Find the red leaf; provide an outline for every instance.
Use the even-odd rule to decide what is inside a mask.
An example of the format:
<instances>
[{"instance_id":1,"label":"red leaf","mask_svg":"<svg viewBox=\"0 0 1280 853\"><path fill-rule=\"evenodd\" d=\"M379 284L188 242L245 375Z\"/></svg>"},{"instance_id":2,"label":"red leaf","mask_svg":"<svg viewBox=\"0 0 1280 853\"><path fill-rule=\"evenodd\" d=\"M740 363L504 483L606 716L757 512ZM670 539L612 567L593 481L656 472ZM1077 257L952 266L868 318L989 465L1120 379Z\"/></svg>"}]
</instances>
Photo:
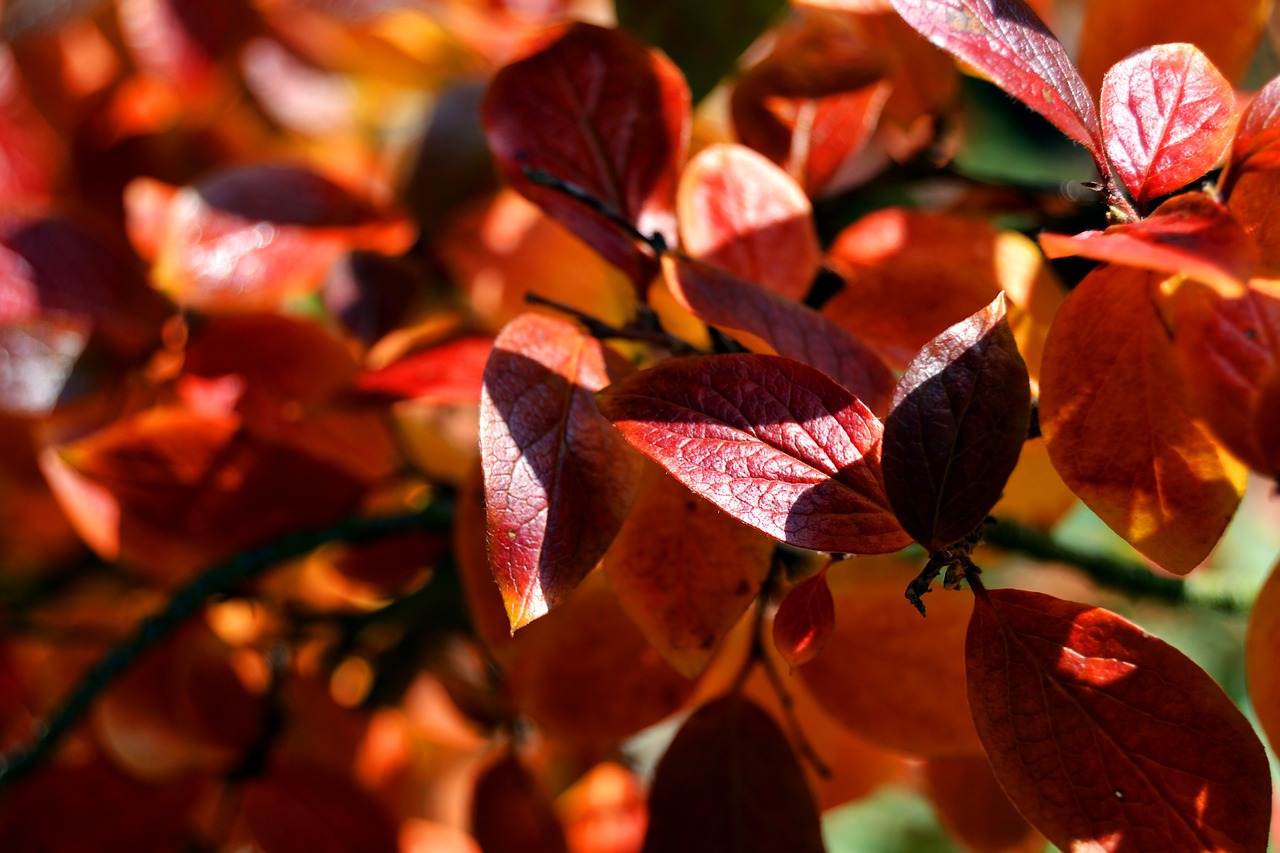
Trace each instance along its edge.
<instances>
[{"instance_id":1,"label":"red leaf","mask_svg":"<svg viewBox=\"0 0 1280 853\"><path fill-rule=\"evenodd\" d=\"M894 384L893 374L876 353L855 336L825 316L805 306L717 268L672 254L663 257L663 271L673 296L689 311L706 322L730 331L750 335L763 344L761 349L801 361L821 371L852 392L871 410L878 413L886 411Z\"/></svg>"},{"instance_id":2,"label":"red leaf","mask_svg":"<svg viewBox=\"0 0 1280 853\"><path fill-rule=\"evenodd\" d=\"M925 789L941 821L951 834L976 853L1016 853L1020 851L1044 851L1045 840L1013 806L993 774L990 762L985 756L951 758L933 758L924 763Z\"/></svg>"},{"instance_id":3,"label":"red leaf","mask_svg":"<svg viewBox=\"0 0 1280 853\"><path fill-rule=\"evenodd\" d=\"M1225 207L1205 193L1184 193L1165 201L1151 216L1137 222L1114 225L1102 232L1088 231L1072 236L1045 233L1040 235L1040 243L1047 257L1056 258L1076 255L1123 265L1187 276L1211 285L1226 294L1239 294L1258 267L1260 255L1257 245Z\"/></svg>"},{"instance_id":4,"label":"red leaf","mask_svg":"<svg viewBox=\"0 0 1280 853\"><path fill-rule=\"evenodd\" d=\"M1215 165L1229 143L1234 117L1234 94L1231 86L1199 49L1189 44L1165 44L1136 52L1112 67L1104 77L1101 98L1102 126L1107 154L1117 174L1142 210L1155 198L1173 191L1204 174Z\"/></svg>"},{"instance_id":5,"label":"red leaf","mask_svg":"<svg viewBox=\"0 0 1280 853\"><path fill-rule=\"evenodd\" d=\"M682 245L691 256L729 271L785 297L803 300L819 268L821 254L810 201L792 178L764 157L745 146L718 144L704 149L688 163L681 177L677 201Z\"/></svg>"},{"instance_id":6,"label":"red leaf","mask_svg":"<svg viewBox=\"0 0 1280 853\"><path fill-rule=\"evenodd\" d=\"M787 544L817 550L866 554L896 551L910 541L888 508L880 471L881 422L853 396L815 369L786 358L750 353L671 360L642 372L611 388L601 400L601 410L634 446L659 463L686 486L740 520Z\"/></svg>"},{"instance_id":7,"label":"red leaf","mask_svg":"<svg viewBox=\"0 0 1280 853\"><path fill-rule=\"evenodd\" d=\"M906 21L933 42L981 71L1008 93L1050 121L1066 135L1089 150L1103 175L1108 174L1094 99L1060 42L1023 0L938 0L924 4L915 0L892 0L893 6Z\"/></svg>"},{"instance_id":8,"label":"red leaf","mask_svg":"<svg viewBox=\"0 0 1280 853\"><path fill-rule=\"evenodd\" d=\"M1253 96L1240 118L1232 145L1229 163L1220 182L1220 191L1224 197L1229 197L1235 183L1244 172L1269 170L1280 168L1280 76L1271 80Z\"/></svg>"},{"instance_id":9,"label":"red leaf","mask_svg":"<svg viewBox=\"0 0 1280 853\"><path fill-rule=\"evenodd\" d=\"M644 848L647 853L676 853L733 850L745 853L819 853L824 850L816 805L791 746L773 721L762 709L738 696L728 696L702 706L686 721L657 766L650 798L650 822Z\"/></svg>"},{"instance_id":10,"label":"red leaf","mask_svg":"<svg viewBox=\"0 0 1280 853\"><path fill-rule=\"evenodd\" d=\"M794 669L808 662L821 651L831 639L835 626L834 600L827 582L827 566L819 572L804 580L791 589L783 600L774 619L772 631L775 646L789 666Z\"/></svg>"},{"instance_id":11,"label":"red leaf","mask_svg":"<svg viewBox=\"0 0 1280 853\"><path fill-rule=\"evenodd\" d=\"M243 814L255 848L267 853L335 853L355 849L386 853L398 850L396 827L380 803L349 774L319 765L298 763L277 764L268 773L254 779L244 787Z\"/></svg>"},{"instance_id":12,"label":"red leaf","mask_svg":"<svg viewBox=\"0 0 1280 853\"><path fill-rule=\"evenodd\" d=\"M441 405L479 402L484 368L493 347L493 341L486 337L464 337L443 344L413 353L381 369L363 374L356 383L356 389Z\"/></svg>"},{"instance_id":13,"label":"red leaf","mask_svg":"<svg viewBox=\"0 0 1280 853\"><path fill-rule=\"evenodd\" d=\"M893 406L885 423L883 456L886 490L895 512L907 531L930 552L941 550L973 532L997 502L1019 456L1027 432L1030 413L1030 391L1027 371L1005 316L1004 298L1001 293L988 307L947 330L925 346L908 367L895 392Z\"/></svg>"},{"instance_id":14,"label":"red leaf","mask_svg":"<svg viewBox=\"0 0 1280 853\"><path fill-rule=\"evenodd\" d=\"M481 447L484 466L490 561L514 631L560 603L594 567L621 526L638 482L639 460L629 454L624 442L597 413L592 394L610 383L613 369L602 346L565 321L530 313L513 320L498 336L486 368L481 403Z\"/></svg>"},{"instance_id":15,"label":"red leaf","mask_svg":"<svg viewBox=\"0 0 1280 853\"><path fill-rule=\"evenodd\" d=\"M980 591L966 641L970 707L997 777L1013 802L1033 824L1061 849L1196 851L1265 851L1271 810L1270 775L1266 755L1250 724L1211 678L1177 650L1109 611L1020 590Z\"/></svg>"},{"instance_id":16,"label":"red leaf","mask_svg":"<svg viewBox=\"0 0 1280 853\"><path fill-rule=\"evenodd\" d=\"M563 828L556 816L549 797L514 755L508 755L484 771L477 782L471 809L472 832L481 849L488 853L564 853L567 849Z\"/></svg>"},{"instance_id":17,"label":"red leaf","mask_svg":"<svg viewBox=\"0 0 1280 853\"><path fill-rule=\"evenodd\" d=\"M624 218L644 235L659 234L672 246L676 237L673 210L677 174L688 147L690 94L678 69L662 54L644 47L624 32L578 23L565 28L541 50L502 69L495 77L482 107L487 136L501 171L513 187L544 209L627 274L639 288L647 284L657 269L651 251L599 212L557 190L533 182L524 170L539 170L579 188Z\"/></svg>"},{"instance_id":18,"label":"red leaf","mask_svg":"<svg viewBox=\"0 0 1280 853\"><path fill-rule=\"evenodd\" d=\"M1280 742L1280 680L1275 677L1277 670L1277 656L1280 652L1280 563L1271 570L1257 597L1250 615L1245 650L1245 659L1249 696L1263 730L1273 747Z\"/></svg>"}]
</instances>

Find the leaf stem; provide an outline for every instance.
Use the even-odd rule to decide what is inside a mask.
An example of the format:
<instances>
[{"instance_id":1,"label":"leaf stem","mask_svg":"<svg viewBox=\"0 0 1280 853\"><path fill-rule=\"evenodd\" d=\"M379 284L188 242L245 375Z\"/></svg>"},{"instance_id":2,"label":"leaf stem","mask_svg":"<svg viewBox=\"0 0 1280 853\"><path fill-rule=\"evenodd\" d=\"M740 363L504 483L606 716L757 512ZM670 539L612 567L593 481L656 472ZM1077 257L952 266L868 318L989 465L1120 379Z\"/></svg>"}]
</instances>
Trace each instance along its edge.
<instances>
[{"instance_id":1,"label":"leaf stem","mask_svg":"<svg viewBox=\"0 0 1280 853\"><path fill-rule=\"evenodd\" d=\"M584 189L544 170L524 166L523 170L524 176L533 183L556 191L588 207L598 213L635 240L649 247L655 257L661 257L669 248L664 237L660 233L644 234L619 211L609 206Z\"/></svg>"},{"instance_id":2,"label":"leaf stem","mask_svg":"<svg viewBox=\"0 0 1280 853\"><path fill-rule=\"evenodd\" d=\"M326 528L298 533L242 553L204 572L176 592L163 609L142 621L134 635L118 645L84 676L62 703L39 724L32 740L10 750L0 758L0 792L39 767L75 725L82 720L102 693L147 652L169 636L213 597L230 593L242 584L284 561L301 556L326 543L340 541L356 543L372 540L391 533L414 528L443 532L448 530L452 515L451 500L439 499L418 512L386 517L348 519Z\"/></svg>"},{"instance_id":3,"label":"leaf stem","mask_svg":"<svg viewBox=\"0 0 1280 853\"><path fill-rule=\"evenodd\" d=\"M525 301L530 304L552 308L573 317L587 329L588 334L599 340L630 340L657 345L679 355L688 355L699 354L699 350L690 344L672 335L659 327L656 322L622 328L616 327L580 310L561 302L545 297L533 292L525 294Z\"/></svg>"}]
</instances>

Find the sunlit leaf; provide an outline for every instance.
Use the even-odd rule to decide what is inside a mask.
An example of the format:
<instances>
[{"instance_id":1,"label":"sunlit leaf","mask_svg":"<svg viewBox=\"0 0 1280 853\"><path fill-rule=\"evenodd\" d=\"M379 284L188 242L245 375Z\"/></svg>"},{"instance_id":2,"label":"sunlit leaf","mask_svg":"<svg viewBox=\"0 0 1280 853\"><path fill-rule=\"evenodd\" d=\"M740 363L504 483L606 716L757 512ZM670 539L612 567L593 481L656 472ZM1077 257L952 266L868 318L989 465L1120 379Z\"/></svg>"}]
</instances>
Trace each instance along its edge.
<instances>
[{"instance_id":1,"label":"sunlit leaf","mask_svg":"<svg viewBox=\"0 0 1280 853\"><path fill-rule=\"evenodd\" d=\"M940 0L924 4L909 0L893 0L893 6L908 23L936 44L983 72L1005 91L1040 114L1070 138L1088 148L1103 175L1107 173L1097 113L1092 96L1061 43L1023 0Z\"/></svg>"},{"instance_id":2,"label":"sunlit leaf","mask_svg":"<svg viewBox=\"0 0 1280 853\"><path fill-rule=\"evenodd\" d=\"M1234 186L1240 175L1247 171L1273 170L1280 166L1280 77L1276 77L1256 92L1242 113L1232 143L1229 161L1220 183L1220 190L1224 197L1229 197Z\"/></svg>"},{"instance_id":3,"label":"sunlit leaf","mask_svg":"<svg viewBox=\"0 0 1280 853\"><path fill-rule=\"evenodd\" d=\"M756 705L738 696L728 696L702 706L686 721L657 766L650 798L650 822L644 849L648 853L688 853L716 850L737 850L752 853L814 853L824 850L816 806L791 746L772 719Z\"/></svg>"},{"instance_id":4,"label":"sunlit leaf","mask_svg":"<svg viewBox=\"0 0 1280 853\"><path fill-rule=\"evenodd\" d=\"M789 666L794 669L806 663L819 653L829 642L835 629L834 601L826 577L827 573L825 569L795 585L783 599L774 618L772 632L775 647Z\"/></svg>"},{"instance_id":5,"label":"sunlit leaf","mask_svg":"<svg viewBox=\"0 0 1280 853\"><path fill-rule=\"evenodd\" d=\"M639 474L639 460L629 454L624 441L597 412L592 394L609 384L619 370L599 343L566 321L529 313L511 322L497 338L485 372L481 403L481 442L491 567L501 588L513 631L558 605L596 564L618 531L633 498Z\"/></svg>"},{"instance_id":6,"label":"sunlit leaf","mask_svg":"<svg viewBox=\"0 0 1280 853\"><path fill-rule=\"evenodd\" d=\"M1229 143L1234 125L1234 93L1230 84L1197 47L1185 43L1159 45L1135 52L1111 68L1103 80L1101 99L1101 120L1108 158L1128 191L1143 211L1152 199L1170 192L1203 175L1217 163Z\"/></svg>"},{"instance_id":7,"label":"sunlit leaf","mask_svg":"<svg viewBox=\"0 0 1280 853\"><path fill-rule=\"evenodd\" d=\"M1076 255L1122 265L1186 276L1212 285L1225 294L1238 295L1243 291L1246 282L1256 271L1260 260L1258 247L1226 208L1205 193L1185 193L1173 197L1159 206L1149 217L1136 222L1113 225L1104 231L1086 231L1072 236L1042 233L1039 241L1047 257L1056 258Z\"/></svg>"},{"instance_id":8,"label":"sunlit leaf","mask_svg":"<svg viewBox=\"0 0 1280 853\"><path fill-rule=\"evenodd\" d=\"M880 470L881 423L854 396L811 367L779 356L744 354L677 359L665 362L612 387L602 399L601 410L634 446L659 463L686 486L740 520L781 541L803 548L847 553L880 553L901 549L909 540L887 506Z\"/></svg>"},{"instance_id":9,"label":"sunlit leaf","mask_svg":"<svg viewBox=\"0 0 1280 853\"><path fill-rule=\"evenodd\" d=\"M556 798L556 810L564 827L571 853L607 853L611 851L636 853L641 848L648 819L647 791L637 772L614 761L602 761Z\"/></svg>"},{"instance_id":10,"label":"sunlit leaf","mask_svg":"<svg viewBox=\"0 0 1280 853\"><path fill-rule=\"evenodd\" d=\"M896 514L906 530L932 553L944 548L974 532L998 500L1026 439L1030 410L1030 391L1026 369L1005 316L1004 298L1001 293L988 307L942 333L921 350L900 380L885 427L882 456L887 494Z\"/></svg>"},{"instance_id":11,"label":"sunlit leaf","mask_svg":"<svg viewBox=\"0 0 1280 853\"><path fill-rule=\"evenodd\" d=\"M929 759L924 766L925 789L942 822L954 837L962 841L967 848L979 853L1041 853L1045 844L1044 839L1010 802L993 773L990 762L985 756Z\"/></svg>"},{"instance_id":12,"label":"sunlit leaf","mask_svg":"<svg viewBox=\"0 0 1280 853\"><path fill-rule=\"evenodd\" d=\"M708 146L689 162L681 176L677 200L677 210L682 246L692 257L724 269L786 297L803 300L820 265L820 251L810 202L796 182L765 158L745 146L723 145Z\"/></svg>"},{"instance_id":13,"label":"sunlit leaf","mask_svg":"<svg viewBox=\"0 0 1280 853\"><path fill-rule=\"evenodd\" d=\"M638 288L647 284L657 268L650 249L580 200L533 181L525 170L537 170L582 190L646 235L656 234L675 245L674 198L677 175L688 145L689 92L678 69L660 53L646 48L621 31L574 23L556 35L544 48L498 72L482 106L486 133L501 171L509 183L624 271Z\"/></svg>"},{"instance_id":14,"label":"sunlit leaf","mask_svg":"<svg viewBox=\"0 0 1280 853\"><path fill-rule=\"evenodd\" d=\"M775 543L695 495L656 465L648 465L635 503L624 525L604 558L604 570L618 601L650 642L678 671L691 678L701 673L723 639L754 599L769 570Z\"/></svg>"},{"instance_id":15,"label":"sunlit leaf","mask_svg":"<svg viewBox=\"0 0 1280 853\"><path fill-rule=\"evenodd\" d=\"M670 254L663 258L664 277L677 301L699 318L732 333L746 333L743 341L745 345L798 360L818 369L850 391L875 413L885 412L895 384L892 373L879 356L859 339L825 316L807 307L712 266Z\"/></svg>"},{"instance_id":16,"label":"sunlit leaf","mask_svg":"<svg viewBox=\"0 0 1280 853\"><path fill-rule=\"evenodd\" d=\"M485 853L565 853L567 849L563 830L553 810L551 800L538 781L520 762L515 755L507 755L483 771L476 785L471 808L471 832Z\"/></svg>"},{"instance_id":17,"label":"sunlit leaf","mask_svg":"<svg viewBox=\"0 0 1280 853\"><path fill-rule=\"evenodd\" d=\"M1198 419L1186 384L1177 367L1173 343L1156 305L1161 275L1109 265L1093 272L1073 291L1058 313L1046 349L1039 408L1040 422L1054 466L1074 492L1115 531L1165 569L1184 574L1201 562L1218 540L1237 506L1244 487L1244 470L1213 437L1205 423Z\"/></svg>"},{"instance_id":18,"label":"sunlit leaf","mask_svg":"<svg viewBox=\"0 0 1280 853\"><path fill-rule=\"evenodd\" d=\"M962 638L973 606L968 595L938 590L926 596L928 615L924 620L903 595L907 584L919 571L919 563L897 560L858 560L834 566L828 575L835 603L835 630L825 650L796 671L806 687L828 713L850 731L879 746L918 755L935 756L980 755L982 748L967 710Z\"/></svg>"},{"instance_id":19,"label":"sunlit leaf","mask_svg":"<svg viewBox=\"0 0 1280 853\"><path fill-rule=\"evenodd\" d=\"M484 368L493 347L493 340L486 337L463 337L437 346L417 351L383 368L363 374L355 384L359 390L441 404L479 402Z\"/></svg>"},{"instance_id":20,"label":"sunlit leaf","mask_svg":"<svg viewBox=\"0 0 1280 853\"><path fill-rule=\"evenodd\" d=\"M1177 650L1109 611L1019 589L979 592L966 643L970 706L992 766L1006 793L1028 819L1060 849L1265 851L1271 811L1270 775L1265 753L1247 720L1208 675Z\"/></svg>"}]
</instances>

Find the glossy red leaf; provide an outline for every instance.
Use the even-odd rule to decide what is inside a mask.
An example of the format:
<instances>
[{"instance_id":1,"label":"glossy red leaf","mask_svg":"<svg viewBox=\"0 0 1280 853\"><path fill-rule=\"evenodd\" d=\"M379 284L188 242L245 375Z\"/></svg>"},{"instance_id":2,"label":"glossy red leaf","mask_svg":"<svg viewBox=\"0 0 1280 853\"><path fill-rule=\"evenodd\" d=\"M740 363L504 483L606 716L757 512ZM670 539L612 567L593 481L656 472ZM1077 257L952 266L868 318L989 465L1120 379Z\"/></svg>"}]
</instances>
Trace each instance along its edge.
<instances>
[{"instance_id":1,"label":"glossy red leaf","mask_svg":"<svg viewBox=\"0 0 1280 853\"><path fill-rule=\"evenodd\" d=\"M484 369L493 347L493 340L489 338L468 336L412 353L378 370L366 372L356 381L356 389L436 404L475 403L479 401Z\"/></svg>"},{"instance_id":2,"label":"glossy red leaf","mask_svg":"<svg viewBox=\"0 0 1280 853\"><path fill-rule=\"evenodd\" d=\"M816 805L794 752L776 723L759 707L736 695L715 700L698 709L684 724L657 767L650 797L650 821L644 849L648 853L703 853L707 851L731 850L749 853L819 853L824 850Z\"/></svg>"},{"instance_id":3,"label":"glossy red leaf","mask_svg":"<svg viewBox=\"0 0 1280 853\"><path fill-rule=\"evenodd\" d=\"M558 605L594 567L621 526L639 480L639 460L629 453L623 440L598 414L592 394L609 384L618 369L601 345L568 322L541 315L525 314L513 321L499 334L485 371L482 395L480 439L485 478L490 563L504 599L513 631Z\"/></svg>"},{"instance_id":4,"label":"glossy red leaf","mask_svg":"<svg viewBox=\"0 0 1280 853\"><path fill-rule=\"evenodd\" d=\"M611 388L601 400L601 409L632 445L654 459L684 485L743 522L785 543L815 550L866 554L896 551L910 541L889 509L880 470L881 423L857 398L811 367L779 356L736 354L671 360L637 374Z\"/></svg>"},{"instance_id":5,"label":"glossy red leaf","mask_svg":"<svg viewBox=\"0 0 1280 853\"><path fill-rule=\"evenodd\" d=\"M1044 233L1040 235L1040 243L1047 257L1081 256L1122 265L1186 276L1211 285L1226 294L1239 295L1259 265L1260 255L1257 245L1225 207L1205 193L1183 193L1167 200L1148 217L1136 222L1113 225L1104 231L1086 231L1072 236Z\"/></svg>"},{"instance_id":6,"label":"glossy red leaf","mask_svg":"<svg viewBox=\"0 0 1280 853\"><path fill-rule=\"evenodd\" d=\"M854 394L874 413L885 413L895 383L892 372L874 351L855 336L820 313L715 267L669 254L663 258L663 273L672 293L685 308L704 321L733 333L745 333L751 337L743 341L746 345L763 344L755 347L801 361L821 371Z\"/></svg>"},{"instance_id":7,"label":"glossy red leaf","mask_svg":"<svg viewBox=\"0 0 1280 853\"><path fill-rule=\"evenodd\" d=\"M646 235L656 234L675 245L674 198L677 174L688 147L690 95L680 71L662 54L643 46L624 32L575 23L556 34L544 48L502 69L493 81L483 104L483 118L489 143L507 181L625 272L640 289L656 273L656 261L649 248L581 201L531 180L525 169L538 170L584 191Z\"/></svg>"},{"instance_id":8,"label":"glossy red leaf","mask_svg":"<svg viewBox=\"0 0 1280 853\"><path fill-rule=\"evenodd\" d=\"M1029 376L1005 316L1005 302L1002 293L987 307L941 334L923 348L900 379L885 426L882 459L887 495L903 527L930 552L941 550L975 531L998 500L1026 439L1030 414Z\"/></svg>"},{"instance_id":9,"label":"glossy red leaf","mask_svg":"<svg viewBox=\"0 0 1280 853\"><path fill-rule=\"evenodd\" d=\"M484 771L477 782L471 805L471 831L484 853L566 853L567 847L563 829L553 809L551 799L538 782L514 755L507 755Z\"/></svg>"},{"instance_id":10,"label":"glossy red leaf","mask_svg":"<svg viewBox=\"0 0 1280 853\"><path fill-rule=\"evenodd\" d=\"M1256 92L1243 111L1235 132L1228 164L1220 180L1220 190L1224 197L1228 197L1240 175L1248 171L1272 170L1280 167L1280 77L1276 77Z\"/></svg>"},{"instance_id":11,"label":"glossy red leaf","mask_svg":"<svg viewBox=\"0 0 1280 853\"><path fill-rule=\"evenodd\" d=\"M682 246L692 257L724 269L788 298L802 300L819 269L821 254L810 202L797 182L763 156L744 146L717 144L704 149L688 163L681 177L677 198L677 210Z\"/></svg>"},{"instance_id":12,"label":"glossy red leaf","mask_svg":"<svg viewBox=\"0 0 1280 853\"><path fill-rule=\"evenodd\" d=\"M1238 504L1244 485L1244 468L1228 455L1197 415L1185 380L1178 369L1173 342L1156 305L1162 276L1135 269L1106 266L1091 273L1071 293L1056 316L1046 347L1039 405L1040 422L1052 462L1068 486L1111 528L1164 568L1183 575L1199 564L1216 544Z\"/></svg>"},{"instance_id":13,"label":"glossy red leaf","mask_svg":"<svg viewBox=\"0 0 1280 853\"><path fill-rule=\"evenodd\" d=\"M1153 198L1172 192L1209 171L1216 164L1228 145L1234 121L1234 93L1230 84L1199 49L1189 44L1164 44L1137 51L1112 67L1104 77L1101 98L1101 116L1107 156L1121 181L1143 211Z\"/></svg>"},{"instance_id":14,"label":"glossy red leaf","mask_svg":"<svg viewBox=\"0 0 1280 853\"><path fill-rule=\"evenodd\" d=\"M913 0L892 0L894 7L910 25L933 42L984 73L1008 93L1050 121L1067 136L1089 150L1103 175L1108 174L1094 99L1061 43L1023 0L940 0L924 4Z\"/></svg>"},{"instance_id":15,"label":"glossy red leaf","mask_svg":"<svg viewBox=\"0 0 1280 853\"><path fill-rule=\"evenodd\" d=\"M793 586L782 601L774 618L772 632L774 644L788 665L794 669L810 661L825 647L832 637L835 627L834 599L827 581L827 568Z\"/></svg>"},{"instance_id":16,"label":"glossy red leaf","mask_svg":"<svg viewBox=\"0 0 1280 853\"><path fill-rule=\"evenodd\" d=\"M1059 848L1116 851L1265 851L1271 811L1270 772L1264 750L1248 721L1208 675L1177 650L1107 610L1022 590L980 591L966 641L970 707L997 778L1020 811Z\"/></svg>"}]
</instances>

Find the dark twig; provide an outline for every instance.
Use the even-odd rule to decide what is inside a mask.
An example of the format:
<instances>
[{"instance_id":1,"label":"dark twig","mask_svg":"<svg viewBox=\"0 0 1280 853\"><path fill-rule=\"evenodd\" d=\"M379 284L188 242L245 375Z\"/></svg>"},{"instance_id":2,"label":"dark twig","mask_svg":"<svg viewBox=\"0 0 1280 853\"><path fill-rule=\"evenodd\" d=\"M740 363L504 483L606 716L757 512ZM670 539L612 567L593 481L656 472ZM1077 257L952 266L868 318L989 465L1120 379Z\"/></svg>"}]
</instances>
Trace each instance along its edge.
<instances>
[{"instance_id":1,"label":"dark twig","mask_svg":"<svg viewBox=\"0 0 1280 853\"><path fill-rule=\"evenodd\" d=\"M658 328L631 326L623 328L615 327L571 306L531 292L526 294L525 301L530 304L549 307L573 317L586 328L588 334L599 340L629 340L647 343L662 347L677 355L688 355L697 354L698 350L688 343Z\"/></svg>"},{"instance_id":2,"label":"dark twig","mask_svg":"<svg viewBox=\"0 0 1280 853\"><path fill-rule=\"evenodd\" d=\"M418 513L378 518L351 519L328 528L296 534L240 554L200 575L175 593L162 610L143 621L133 636L113 649L101 662L87 673L67 698L40 725L33 740L12 750L0 758L0 791L13 784L37 768L53 751L63 738L87 713L104 690L152 648L171 634L210 599L234 591L237 587L275 565L303 555L326 543L335 541L358 542L368 541L395 532L413 528L446 531L450 522L452 508L447 501L439 500Z\"/></svg>"},{"instance_id":3,"label":"dark twig","mask_svg":"<svg viewBox=\"0 0 1280 853\"><path fill-rule=\"evenodd\" d=\"M524 166L523 171L525 177L535 184L554 190L584 205L604 217L635 240L649 247L655 257L659 257L669 250L665 239L660 233L644 234L620 212L598 199L585 189L543 170Z\"/></svg>"}]
</instances>

